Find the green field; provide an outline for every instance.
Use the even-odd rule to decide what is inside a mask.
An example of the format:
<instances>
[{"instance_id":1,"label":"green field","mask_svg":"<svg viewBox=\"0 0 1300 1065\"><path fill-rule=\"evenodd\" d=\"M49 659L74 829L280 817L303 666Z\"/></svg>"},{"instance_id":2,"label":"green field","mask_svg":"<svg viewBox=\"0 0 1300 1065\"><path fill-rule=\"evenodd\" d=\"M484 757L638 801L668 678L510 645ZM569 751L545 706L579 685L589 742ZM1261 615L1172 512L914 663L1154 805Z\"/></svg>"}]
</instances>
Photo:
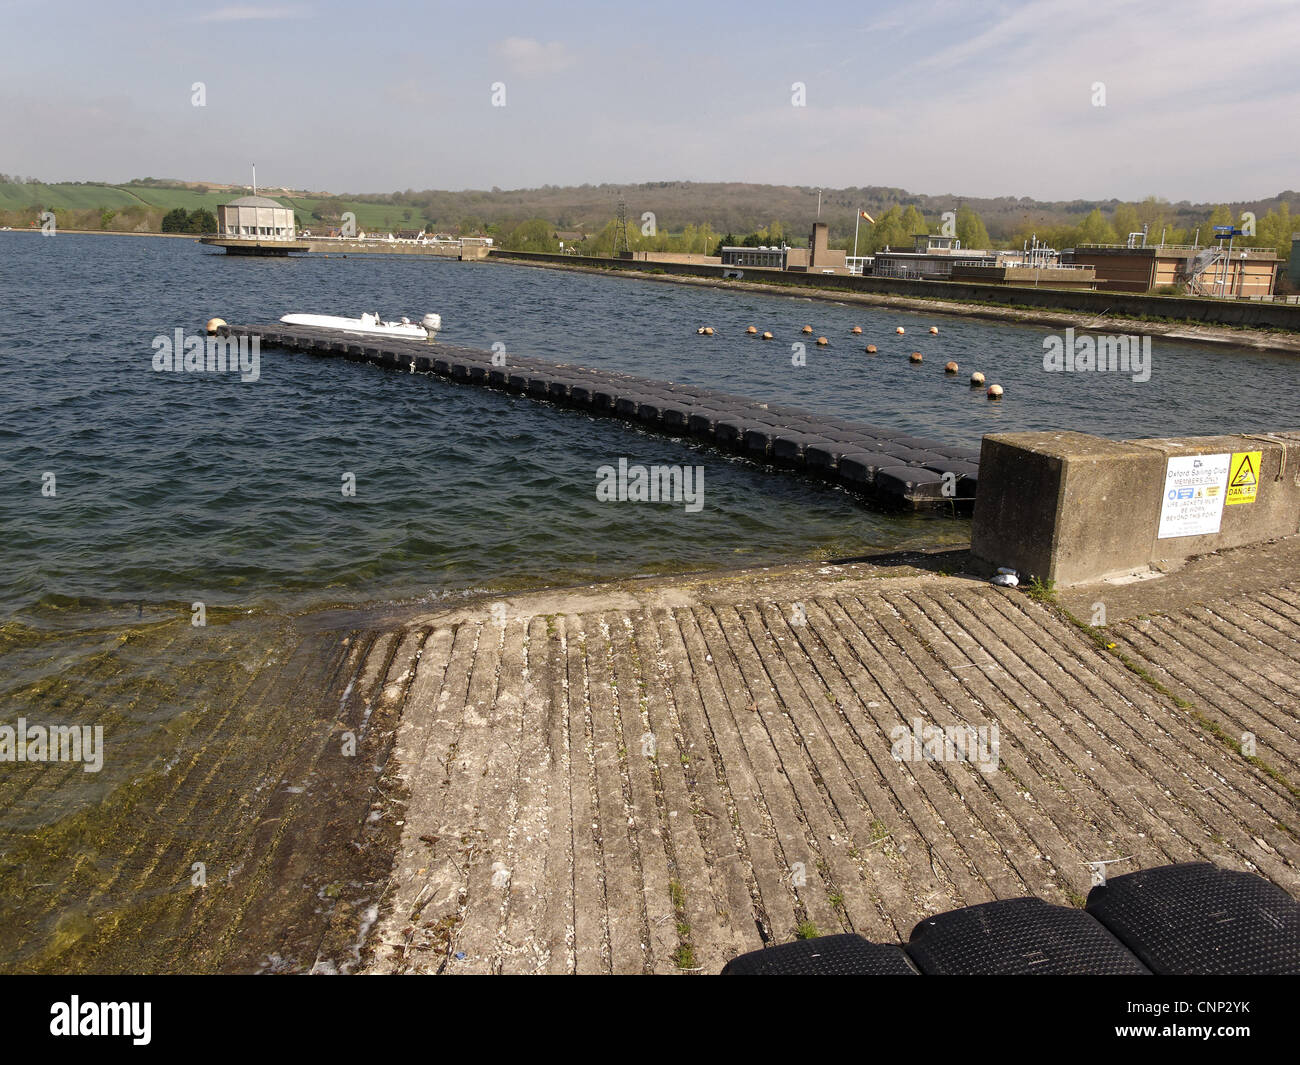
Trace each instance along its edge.
<instances>
[{"instance_id":1,"label":"green field","mask_svg":"<svg viewBox=\"0 0 1300 1065\"><path fill-rule=\"evenodd\" d=\"M179 206L191 211L202 206L214 211L216 206L230 198L228 194L210 193L204 195L192 190L92 184L7 184L0 184L0 210L25 210L37 204L50 210L119 209L134 206L156 207L166 211Z\"/></svg>"},{"instance_id":2,"label":"green field","mask_svg":"<svg viewBox=\"0 0 1300 1065\"><path fill-rule=\"evenodd\" d=\"M420 211L388 204L361 203L344 200L345 207L356 214L358 227L363 230L419 229L424 227L425 221ZM278 201L294 208L297 215L305 221L308 228L321 225L311 218L311 213L321 200L313 198L278 196ZM410 214L410 220L403 218L406 213Z\"/></svg>"}]
</instances>

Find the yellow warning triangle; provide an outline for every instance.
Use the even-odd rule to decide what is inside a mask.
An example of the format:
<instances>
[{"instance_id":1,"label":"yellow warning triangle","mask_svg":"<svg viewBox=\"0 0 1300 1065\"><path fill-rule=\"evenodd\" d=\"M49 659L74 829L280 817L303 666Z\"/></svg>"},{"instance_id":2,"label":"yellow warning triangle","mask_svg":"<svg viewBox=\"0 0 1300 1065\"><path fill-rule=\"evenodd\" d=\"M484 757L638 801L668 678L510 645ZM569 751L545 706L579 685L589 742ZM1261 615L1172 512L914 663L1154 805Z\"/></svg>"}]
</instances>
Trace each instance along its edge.
<instances>
[{"instance_id":1,"label":"yellow warning triangle","mask_svg":"<svg viewBox=\"0 0 1300 1065\"><path fill-rule=\"evenodd\" d=\"M1237 488L1253 486L1257 484L1257 478L1249 455L1244 455L1236 474L1230 483L1230 487Z\"/></svg>"}]
</instances>

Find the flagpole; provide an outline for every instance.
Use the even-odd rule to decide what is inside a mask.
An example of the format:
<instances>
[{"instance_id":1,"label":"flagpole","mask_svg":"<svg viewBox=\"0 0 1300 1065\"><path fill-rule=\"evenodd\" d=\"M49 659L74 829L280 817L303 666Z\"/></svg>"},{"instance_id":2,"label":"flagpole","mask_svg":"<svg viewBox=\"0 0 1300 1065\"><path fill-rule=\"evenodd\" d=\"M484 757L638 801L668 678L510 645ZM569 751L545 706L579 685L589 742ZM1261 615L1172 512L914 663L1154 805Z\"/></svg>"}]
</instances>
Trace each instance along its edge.
<instances>
[{"instance_id":1,"label":"flagpole","mask_svg":"<svg viewBox=\"0 0 1300 1065\"><path fill-rule=\"evenodd\" d=\"M853 256L856 260L858 252L858 232L861 216L861 210L860 208L855 211L855 226L854 249Z\"/></svg>"}]
</instances>

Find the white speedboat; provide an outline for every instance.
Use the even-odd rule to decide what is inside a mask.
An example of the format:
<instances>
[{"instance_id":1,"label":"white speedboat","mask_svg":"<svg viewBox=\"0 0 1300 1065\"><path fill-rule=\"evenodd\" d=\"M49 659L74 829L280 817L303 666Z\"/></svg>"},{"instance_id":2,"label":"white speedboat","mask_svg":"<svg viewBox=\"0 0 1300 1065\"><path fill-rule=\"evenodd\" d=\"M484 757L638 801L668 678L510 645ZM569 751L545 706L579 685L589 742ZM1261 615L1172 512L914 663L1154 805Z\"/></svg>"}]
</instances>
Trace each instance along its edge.
<instances>
[{"instance_id":1,"label":"white speedboat","mask_svg":"<svg viewBox=\"0 0 1300 1065\"><path fill-rule=\"evenodd\" d=\"M391 337L421 340L432 340L441 327L441 317L435 313L425 314L419 323L403 317L398 321L382 321L377 314L364 313L358 318L351 318L314 314L287 314L280 319L281 323L336 330L350 334Z\"/></svg>"}]
</instances>

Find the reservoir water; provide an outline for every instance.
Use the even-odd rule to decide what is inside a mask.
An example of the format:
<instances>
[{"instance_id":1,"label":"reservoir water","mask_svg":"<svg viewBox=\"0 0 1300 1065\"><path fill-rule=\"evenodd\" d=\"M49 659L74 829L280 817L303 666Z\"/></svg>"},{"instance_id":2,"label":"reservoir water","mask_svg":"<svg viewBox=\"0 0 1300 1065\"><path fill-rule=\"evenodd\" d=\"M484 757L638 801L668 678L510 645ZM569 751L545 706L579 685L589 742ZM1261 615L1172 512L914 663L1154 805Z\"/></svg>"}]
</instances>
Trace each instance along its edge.
<instances>
[{"instance_id":1,"label":"reservoir water","mask_svg":"<svg viewBox=\"0 0 1300 1065\"><path fill-rule=\"evenodd\" d=\"M1300 403L1294 359L1155 339L1150 381L1119 374L1053 374L1042 371L1044 327L1017 326L488 263L371 256L261 260L225 256L186 240L10 233L0 243L0 458L5 565L0 570L0 619L39 626L71 624L78 611L202 601L210 606L300 610L323 604L417 600L673 570L760 563L961 541L965 522L875 512L842 492L698 448L518 397L294 353L264 350L256 383L232 375L157 373L152 368L152 338L181 329L196 334L212 314L234 322L271 321L290 311L443 315L445 340L708 385L764 399L788 401L968 446L992 430L1074 428L1116 437L1257 430L1290 423ZM705 507L697 514L673 506L596 501L596 469L619 459L705 466ZM1002 403L991 403L965 382L976 368L1008 390ZM832 341L825 350L808 344L806 366L791 365L804 323ZM743 335L750 324L776 334L769 343ZM355 474L356 496L340 493L345 473ZM963 367L954 380L940 370L949 358ZM912 349L926 354L919 367L905 359ZM55 495L41 494L51 474Z\"/></svg>"}]
</instances>

